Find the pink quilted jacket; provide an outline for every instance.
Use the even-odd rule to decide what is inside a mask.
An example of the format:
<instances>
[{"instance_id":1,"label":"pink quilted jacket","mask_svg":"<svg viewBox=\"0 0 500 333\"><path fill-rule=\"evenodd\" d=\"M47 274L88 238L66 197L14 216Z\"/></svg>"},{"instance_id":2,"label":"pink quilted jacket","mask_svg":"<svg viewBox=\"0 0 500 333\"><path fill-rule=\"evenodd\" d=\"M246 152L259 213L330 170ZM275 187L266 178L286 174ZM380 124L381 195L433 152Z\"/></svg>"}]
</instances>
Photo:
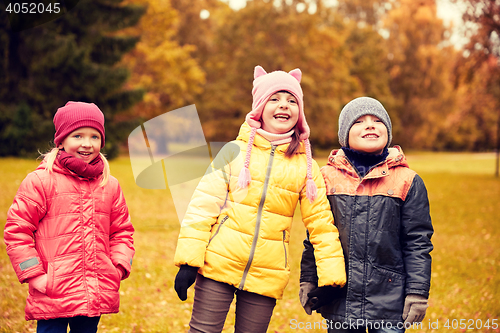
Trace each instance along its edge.
<instances>
[{"instance_id":1,"label":"pink quilted jacket","mask_svg":"<svg viewBox=\"0 0 500 333\"><path fill-rule=\"evenodd\" d=\"M82 315L92 317L107 313L116 313L119 309L119 292L120 280L126 278L130 273L134 251L132 235L134 231L122 191L116 178L111 177L105 187L99 187L100 179L84 179L56 163L51 174L44 170L46 164L44 160L38 168L24 179L9 210L4 232L6 249L18 278L21 283L27 282L34 277L47 274L46 292L42 293L30 284L29 293L26 304L26 320L49 319Z\"/></svg>"}]
</instances>

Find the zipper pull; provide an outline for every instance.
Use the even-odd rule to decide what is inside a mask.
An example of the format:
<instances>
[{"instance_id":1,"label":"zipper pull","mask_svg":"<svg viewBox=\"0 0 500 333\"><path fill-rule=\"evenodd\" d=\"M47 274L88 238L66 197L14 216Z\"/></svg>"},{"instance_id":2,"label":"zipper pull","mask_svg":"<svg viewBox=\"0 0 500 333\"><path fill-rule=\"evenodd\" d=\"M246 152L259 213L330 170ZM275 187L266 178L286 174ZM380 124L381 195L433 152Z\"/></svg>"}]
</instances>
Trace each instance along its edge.
<instances>
[{"instance_id":1,"label":"zipper pull","mask_svg":"<svg viewBox=\"0 0 500 333\"><path fill-rule=\"evenodd\" d=\"M271 148L271 156L273 156L276 148L278 147L276 145L272 145Z\"/></svg>"}]
</instances>

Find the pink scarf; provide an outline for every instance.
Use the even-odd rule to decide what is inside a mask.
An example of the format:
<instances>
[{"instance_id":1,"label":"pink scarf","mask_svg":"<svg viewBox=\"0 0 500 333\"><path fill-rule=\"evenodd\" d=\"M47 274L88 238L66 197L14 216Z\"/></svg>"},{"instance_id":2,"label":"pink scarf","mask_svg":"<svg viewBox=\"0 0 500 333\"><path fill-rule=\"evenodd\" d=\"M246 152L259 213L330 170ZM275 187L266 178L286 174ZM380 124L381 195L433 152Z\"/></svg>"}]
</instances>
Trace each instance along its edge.
<instances>
[{"instance_id":1,"label":"pink scarf","mask_svg":"<svg viewBox=\"0 0 500 333\"><path fill-rule=\"evenodd\" d=\"M271 144L276 145L282 145L280 144L290 143L292 140L292 136L294 132L294 129L289 132L281 134L277 134L268 132L260 128L258 130L257 128L257 133L263 137L271 143Z\"/></svg>"},{"instance_id":2,"label":"pink scarf","mask_svg":"<svg viewBox=\"0 0 500 333\"><path fill-rule=\"evenodd\" d=\"M60 164L70 170L74 172L78 175L84 178L91 179L96 177L102 174L104 167L104 163L99 155L93 160L89 163L77 158L63 150L60 150L57 157Z\"/></svg>"}]
</instances>

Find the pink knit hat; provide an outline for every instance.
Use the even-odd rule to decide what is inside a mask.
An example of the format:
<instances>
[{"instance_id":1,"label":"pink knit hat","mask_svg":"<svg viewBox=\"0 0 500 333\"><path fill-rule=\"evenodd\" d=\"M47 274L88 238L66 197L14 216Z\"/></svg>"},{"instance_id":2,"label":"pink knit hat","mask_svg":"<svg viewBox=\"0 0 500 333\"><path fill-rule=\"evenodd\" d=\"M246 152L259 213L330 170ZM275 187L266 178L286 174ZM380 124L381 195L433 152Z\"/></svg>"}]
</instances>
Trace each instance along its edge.
<instances>
[{"instance_id":1,"label":"pink knit hat","mask_svg":"<svg viewBox=\"0 0 500 333\"><path fill-rule=\"evenodd\" d=\"M249 125L254 128L261 128L261 119L264 108L270 97L278 91L289 91L297 100L299 108L299 118L297 124L301 141L309 138L310 130L305 118L303 107L303 93L300 84L302 74L300 69L295 69L287 73L283 71L275 71L268 74L261 66L256 66L254 70L254 77L252 94L253 98L252 111L247 114L246 120Z\"/></svg>"},{"instance_id":2,"label":"pink knit hat","mask_svg":"<svg viewBox=\"0 0 500 333\"><path fill-rule=\"evenodd\" d=\"M84 127L91 127L97 130L101 135L101 148L104 147L105 141L104 116L100 109L93 103L76 102L68 101L64 107L59 108L55 115L53 120L56 131L54 138L54 142L57 147L70 133L79 128Z\"/></svg>"},{"instance_id":3,"label":"pink knit hat","mask_svg":"<svg viewBox=\"0 0 500 333\"><path fill-rule=\"evenodd\" d=\"M256 66L254 70L254 77L252 93L253 99L252 110L246 115L246 121L252 129L247 147L244 166L239 175L239 184L241 188L246 188L250 182L251 178L248 167L249 167L251 152L256 131L262 127L261 119L264 108L270 97L278 91L286 91L292 94L297 100L299 108L299 115L297 123L297 129L299 133L299 138L304 141L306 151L307 163L307 174L306 193L310 202L314 201L317 195L317 188L312 178L312 159L309 138L310 130L305 117L303 105L303 93L300 84L302 73L298 68L289 72L279 71L275 71L268 74L261 66Z\"/></svg>"}]
</instances>

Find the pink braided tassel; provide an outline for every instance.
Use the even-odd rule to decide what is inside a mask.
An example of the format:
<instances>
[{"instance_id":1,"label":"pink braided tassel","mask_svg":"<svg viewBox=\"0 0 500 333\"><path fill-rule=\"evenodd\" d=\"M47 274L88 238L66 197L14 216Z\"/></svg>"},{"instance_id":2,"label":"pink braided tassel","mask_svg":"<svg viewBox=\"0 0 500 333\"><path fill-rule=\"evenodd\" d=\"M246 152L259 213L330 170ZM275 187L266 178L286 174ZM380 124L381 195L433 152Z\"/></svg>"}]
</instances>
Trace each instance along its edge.
<instances>
[{"instance_id":1,"label":"pink braided tassel","mask_svg":"<svg viewBox=\"0 0 500 333\"><path fill-rule=\"evenodd\" d=\"M247 146L245 158L244 165L241 171L240 172L238 179L238 183L240 187L241 188L245 188L250 184L251 178L249 167L251 152L257 128L253 127L252 128Z\"/></svg>"},{"instance_id":2,"label":"pink braided tassel","mask_svg":"<svg viewBox=\"0 0 500 333\"><path fill-rule=\"evenodd\" d=\"M310 202L311 203L316 199L317 195L317 188L315 183L313 179L312 178L312 156L310 144L309 139L306 139L305 141L304 139L306 152L307 168L307 177L308 179L306 183L306 195Z\"/></svg>"},{"instance_id":3,"label":"pink braided tassel","mask_svg":"<svg viewBox=\"0 0 500 333\"><path fill-rule=\"evenodd\" d=\"M245 167L243 167L240 172L238 180L238 185L239 183L240 188L245 188L250 184L251 178L249 169Z\"/></svg>"},{"instance_id":4,"label":"pink braided tassel","mask_svg":"<svg viewBox=\"0 0 500 333\"><path fill-rule=\"evenodd\" d=\"M316 199L317 195L317 188L315 182L312 180L314 179L308 179L306 183L306 195L310 202L311 203Z\"/></svg>"}]
</instances>

